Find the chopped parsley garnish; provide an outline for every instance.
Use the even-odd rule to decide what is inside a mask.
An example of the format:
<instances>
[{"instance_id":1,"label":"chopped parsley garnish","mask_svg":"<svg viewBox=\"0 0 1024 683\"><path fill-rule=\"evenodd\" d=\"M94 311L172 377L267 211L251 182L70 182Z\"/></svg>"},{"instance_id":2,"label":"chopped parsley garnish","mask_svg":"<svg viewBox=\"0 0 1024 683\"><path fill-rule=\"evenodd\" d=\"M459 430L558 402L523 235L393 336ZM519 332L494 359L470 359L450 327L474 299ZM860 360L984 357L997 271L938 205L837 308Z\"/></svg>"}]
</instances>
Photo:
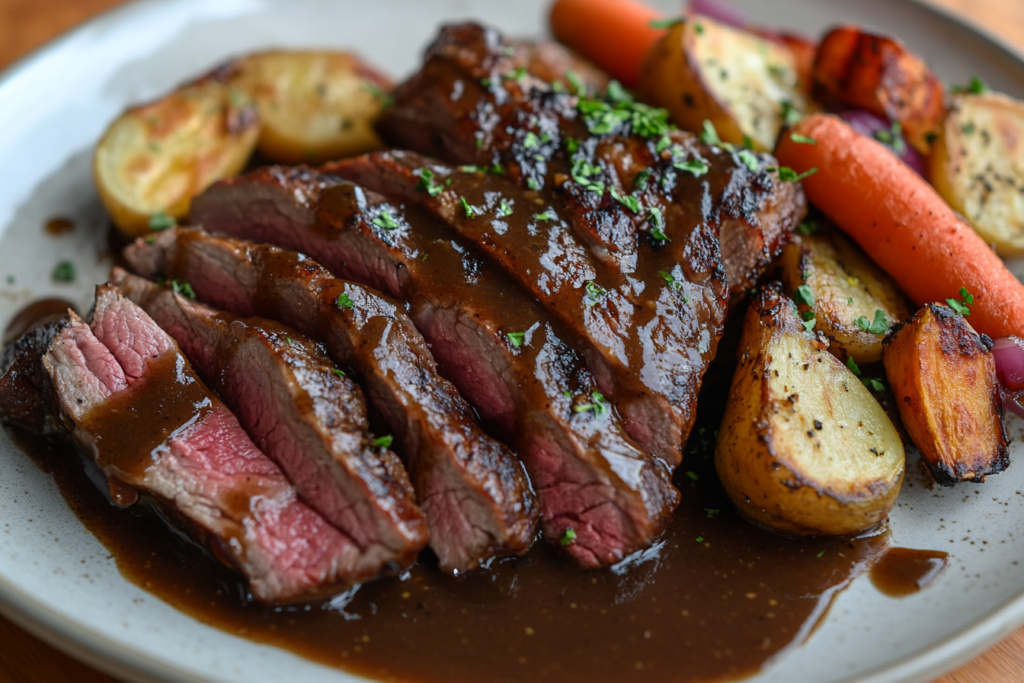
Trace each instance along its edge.
<instances>
[{"instance_id":1,"label":"chopped parsley garnish","mask_svg":"<svg viewBox=\"0 0 1024 683\"><path fill-rule=\"evenodd\" d=\"M498 175L502 175L505 173L505 169L501 165L500 163L496 162L489 168L490 173Z\"/></svg>"},{"instance_id":2,"label":"chopped parsley garnish","mask_svg":"<svg viewBox=\"0 0 1024 683\"><path fill-rule=\"evenodd\" d=\"M663 271L658 271L658 275L664 280L669 288L673 290L678 290L682 288L682 284L671 274L667 272Z\"/></svg>"},{"instance_id":3,"label":"chopped parsley garnish","mask_svg":"<svg viewBox=\"0 0 1024 683\"><path fill-rule=\"evenodd\" d=\"M385 449L390 447L393 442L393 435L384 435L386 436L379 437L375 439L371 442L372 447L377 448L381 448Z\"/></svg>"},{"instance_id":4,"label":"chopped parsley garnish","mask_svg":"<svg viewBox=\"0 0 1024 683\"><path fill-rule=\"evenodd\" d=\"M540 183L532 177L527 179L527 185L529 189L536 191L540 189L541 187Z\"/></svg>"},{"instance_id":5,"label":"chopped parsley garnish","mask_svg":"<svg viewBox=\"0 0 1024 683\"><path fill-rule=\"evenodd\" d=\"M330 371L337 377L342 379L346 377L346 374L341 370L337 368L334 368Z\"/></svg>"},{"instance_id":6,"label":"chopped parsley garnish","mask_svg":"<svg viewBox=\"0 0 1024 683\"><path fill-rule=\"evenodd\" d=\"M745 134L743 137L742 146L747 149L753 150L754 146L752 138L748 135Z\"/></svg>"},{"instance_id":7,"label":"chopped parsley garnish","mask_svg":"<svg viewBox=\"0 0 1024 683\"><path fill-rule=\"evenodd\" d=\"M779 176L780 180L787 182L798 182L816 173L819 170L816 168L812 168L805 172L798 175L791 167L766 168L767 171L777 171Z\"/></svg>"},{"instance_id":8,"label":"chopped parsley garnish","mask_svg":"<svg viewBox=\"0 0 1024 683\"><path fill-rule=\"evenodd\" d=\"M541 144L541 140L533 131L527 131L523 140L523 144L526 149L538 149Z\"/></svg>"},{"instance_id":9,"label":"chopped parsley garnish","mask_svg":"<svg viewBox=\"0 0 1024 683\"><path fill-rule=\"evenodd\" d=\"M602 297L607 294L607 290L593 281L587 281L585 287L588 300L587 305L592 306L599 302Z\"/></svg>"},{"instance_id":10,"label":"chopped parsley garnish","mask_svg":"<svg viewBox=\"0 0 1024 683\"><path fill-rule=\"evenodd\" d=\"M390 106L393 102L393 98L380 87L376 83L366 82L364 86L371 94L376 99L381 102L384 107Z\"/></svg>"},{"instance_id":11,"label":"chopped parsley garnish","mask_svg":"<svg viewBox=\"0 0 1024 683\"><path fill-rule=\"evenodd\" d=\"M796 143L801 144L818 145L817 141L813 138L794 133L790 137L792 141Z\"/></svg>"},{"instance_id":12,"label":"chopped parsley garnish","mask_svg":"<svg viewBox=\"0 0 1024 683\"><path fill-rule=\"evenodd\" d=\"M689 471L685 472L685 473L687 477L694 481L698 481L698 476L695 472Z\"/></svg>"},{"instance_id":13,"label":"chopped parsley garnish","mask_svg":"<svg viewBox=\"0 0 1024 683\"><path fill-rule=\"evenodd\" d=\"M503 81L508 81L512 80L519 81L527 75L527 71L525 66L520 66L510 73L503 75L502 78Z\"/></svg>"},{"instance_id":14,"label":"chopped parsley garnish","mask_svg":"<svg viewBox=\"0 0 1024 683\"><path fill-rule=\"evenodd\" d=\"M707 518L713 518L719 514L720 510L718 509L709 509L705 509L707 516Z\"/></svg>"},{"instance_id":15,"label":"chopped parsley garnish","mask_svg":"<svg viewBox=\"0 0 1024 683\"><path fill-rule=\"evenodd\" d=\"M816 313L813 311L807 311L802 313L801 312L802 324L806 332L810 333L813 332L816 322Z\"/></svg>"},{"instance_id":16,"label":"chopped parsley garnish","mask_svg":"<svg viewBox=\"0 0 1024 683\"><path fill-rule=\"evenodd\" d=\"M427 192L429 196L434 197L444 191L443 186L436 184L434 180L435 176L434 172L427 168L420 169L420 179L416 187L416 191L423 191Z\"/></svg>"},{"instance_id":17,"label":"chopped parsley garnish","mask_svg":"<svg viewBox=\"0 0 1024 683\"><path fill-rule=\"evenodd\" d=\"M292 338L289 336L288 335L285 339L286 343L291 344L294 342L293 338Z\"/></svg>"},{"instance_id":18,"label":"chopped parsley garnish","mask_svg":"<svg viewBox=\"0 0 1024 683\"><path fill-rule=\"evenodd\" d=\"M643 193L647 188L648 182L653 172L649 168L645 168L638 173L634 181L635 188Z\"/></svg>"},{"instance_id":19,"label":"chopped parsley garnish","mask_svg":"<svg viewBox=\"0 0 1024 683\"><path fill-rule=\"evenodd\" d=\"M790 72L785 66L774 64L768 66L768 72L774 79L782 81L786 79Z\"/></svg>"},{"instance_id":20,"label":"chopped parsley garnish","mask_svg":"<svg viewBox=\"0 0 1024 683\"><path fill-rule=\"evenodd\" d=\"M572 70L566 70L565 75L565 79L574 90L579 97L584 97L587 93L586 87L582 79L579 74Z\"/></svg>"},{"instance_id":21,"label":"chopped parsley garnish","mask_svg":"<svg viewBox=\"0 0 1024 683\"><path fill-rule=\"evenodd\" d=\"M886 388L885 384L881 381L877 379L871 378L863 378L861 380L865 387L869 388L869 389L879 393L884 392Z\"/></svg>"},{"instance_id":22,"label":"chopped parsley garnish","mask_svg":"<svg viewBox=\"0 0 1024 683\"><path fill-rule=\"evenodd\" d=\"M656 29L667 29L685 22L685 19L681 18L675 18L671 19L666 19L652 20L648 23L650 27Z\"/></svg>"},{"instance_id":23,"label":"chopped parsley garnish","mask_svg":"<svg viewBox=\"0 0 1024 683\"><path fill-rule=\"evenodd\" d=\"M568 527L565 531L559 542L562 547L567 546L571 544L575 541L577 537L576 533L572 527Z\"/></svg>"},{"instance_id":24,"label":"chopped parsley garnish","mask_svg":"<svg viewBox=\"0 0 1024 683\"><path fill-rule=\"evenodd\" d=\"M880 309L876 309L873 321L869 322L866 316L859 316L855 321L856 325L862 330L875 334L883 334L889 330L889 324L884 312Z\"/></svg>"},{"instance_id":25,"label":"chopped parsley garnish","mask_svg":"<svg viewBox=\"0 0 1024 683\"><path fill-rule=\"evenodd\" d=\"M392 217L389 211L385 210L380 212L380 214L371 221L372 224L383 229L392 230L399 228L400 224Z\"/></svg>"},{"instance_id":26,"label":"chopped parsley garnish","mask_svg":"<svg viewBox=\"0 0 1024 683\"><path fill-rule=\"evenodd\" d=\"M960 287L960 300L952 299L946 299L947 304L956 312L964 316L970 315L970 310L969 306L974 303L974 296L964 287Z\"/></svg>"},{"instance_id":27,"label":"chopped parsley garnish","mask_svg":"<svg viewBox=\"0 0 1024 683\"><path fill-rule=\"evenodd\" d=\"M648 209L651 223L651 236L655 239L663 241L671 241L664 232L664 220L661 209L658 207L651 207Z\"/></svg>"},{"instance_id":28,"label":"chopped parsley garnish","mask_svg":"<svg viewBox=\"0 0 1024 683\"><path fill-rule=\"evenodd\" d=\"M709 120L705 119L703 123L702 131L700 135L700 141L705 144L719 147L731 152L735 150L734 146L721 140L713 123Z\"/></svg>"},{"instance_id":29,"label":"chopped parsley garnish","mask_svg":"<svg viewBox=\"0 0 1024 683\"><path fill-rule=\"evenodd\" d=\"M671 146L672 142L671 138L666 135L663 135L656 144L655 151L659 155Z\"/></svg>"},{"instance_id":30,"label":"chopped parsley garnish","mask_svg":"<svg viewBox=\"0 0 1024 683\"><path fill-rule=\"evenodd\" d=\"M489 89L492 85L492 80L489 78L484 78L480 79L480 83L483 88Z\"/></svg>"},{"instance_id":31,"label":"chopped parsley garnish","mask_svg":"<svg viewBox=\"0 0 1024 683\"><path fill-rule=\"evenodd\" d=\"M76 277L76 269L74 264L70 261L60 261L54 268L51 274L51 278L55 281L69 283L74 281Z\"/></svg>"},{"instance_id":32,"label":"chopped parsley garnish","mask_svg":"<svg viewBox=\"0 0 1024 683\"><path fill-rule=\"evenodd\" d=\"M163 212L158 212L149 217L148 222L148 226L151 231L162 231L176 226L177 222L175 218L167 215Z\"/></svg>"},{"instance_id":33,"label":"chopped parsley garnish","mask_svg":"<svg viewBox=\"0 0 1024 683\"><path fill-rule=\"evenodd\" d=\"M508 341L515 347L518 348L525 343L526 332L511 332L507 334Z\"/></svg>"},{"instance_id":34,"label":"chopped parsley garnish","mask_svg":"<svg viewBox=\"0 0 1024 683\"><path fill-rule=\"evenodd\" d=\"M633 98L622 86L617 80L613 80L608 83L606 94L606 98L612 102L630 102Z\"/></svg>"},{"instance_id":35,"label":"chopped parsley garnish","mask_svg":"<svg viewBox=\"0 0 1024 683\"><path fill-rule=\"evenodd\" d=\"M695 23L694 25L694 29L697 35L703 35L704 31L703 25L699 23Z\"/></svg>"},{"instance_id":36,"label":"chopped parsley garnish","mask_svg":"<svg viewBox=\"0 0 1024 683\"><path fill-rule=\"evenodd\" d=\"M513 215L513 209L505 199L502 199L500 202L497 213L497 217L507 217Z\"/></svg>"},{"instance_id":37,"label":"chopped parsley garnish","mask_svg":"<svg viewBox=\"0 0 1024 683\"><path fill-rule=\"evenodd\" d=\"M798 305L802 303L812 307L815 305L815 298L811 288L805 284L798 287L793 298Z\"/></svg>"},{"instance_id":38,"label":"chopped parsley garnish","mask_svg":"<svg viewBox=\"0 0 1024 683\"><path fill-rule=\"evenodd\" d=\"M600 392L594 391L591 396L592 402L585 404L580 404L573 407L573 412L577 413L586 412L593 412L597 417L602 417L608 414L610 407L605 398Z\"/></svg>"},{"instance_id":39,"label":"chopped parsley garnish","mask_svg":"<svg viewBox=\"0 0 1024 683\"><path fill-rule=\"evenodd\" d=\"M803 221L798 226L798 231L803 235L809 236L817 232L819 228L818 223L814 221Z\"/></svg>"},{"instance_id":40,"label":"chopped parsley garnish","mask_svg":"<svg viewBox=\"0 0 1024 683\"><path fill-rule=\"evenodd\" d=\"M641 209L641 205L639 199L631 195L621 195L614 187L610 189L612 197L634 213L640 213Z\"/></svg>"},{"instance_id":41,"label":"chopped parsley garnish","mask_svg":"<svg viewBox=\"0 0 1024 683\"><path fill-rule=\"evenodd\" d=\"M698 544L703 543L704 539L702 536L699 536L695 539Z\"/></svg>"},{"instance_id":42,"label":"chopped parsley garnish","mask_svg":"<svg viewBox=\"0 0 1024 683\"><path fill-rule=\"evenodd\" d=\"M466 218L473 218L478 214L475 208L469 204L465 197L460 197L460 205L462 206Z\"/></svg>"},{"instance_id":43,"label":"chopped parsley garnish","mask_svg":"<svg viewBox=\"0 0 1024 683\"><path fill-rule=\"evenodd\" d=\"M464 166L459 166L459 170L463 172L470 173L486 173L487 169L483 167L474 165L462 165Z\"/></svg>"},{"instance_id":44,"label":"chopped parsley garnish","mask_svg":"<svg viewBox=\"0 0 1024 683\"><path fill-rule=\"evenodd\" d=\"M573 138L565 138L565 142L566 148L570 155L575 154L578 150L580 145L579 141Z\"/></svg>"},{"instance_id":45,"label":"chopped parsley garnish","mask_svg":"<svg viewBox=\"0 0 1024 683\"><path fill-rule=\"evenodd\" d=\"M534 215L534 219L541 221L547 221L556 220L556 215L551 211L550 210Z\"/></svg>"},{"instance_id":46,"label":"chopped parsley garnish","mask_svg":"<svg viewBox=\"0 0 1024 683\"><path fill-rule=\"evenodd\" d=\"M698 159L692 159L684 161L674 161L672 166L676 169L681 171L690 173L697 177L704 175L708 171L709 167L707 163Z\"/></svg>"},{"instance_id":47,"label":"chopped parsley garnish","mask_svg":"<svg viewBox=\"0 0 1024 683\"><path fill-rule=\"evenodd\" d=\"M989 90L987 86L977 75L972 76L968 86L954 86L951 88L952 92L957 93L983 94Z\"/></svg>"},{"instance_id":48,"label":"chopped parsley garnish","mask_svg":"<svg viewBox=\"0 0 1024 683\"><path fill-rule=\"evenodd\" d=\"M876 131L874 137L891 149L898 155L902 155L906 150L906 145L902 136L902 125L897 121L892 123L890 128Z\"/></svg>"},{"instance_id":49,"label":"chopped parsley garnish","mask_svg":"<svg viewBox=\"0 0 1024 683\"><path fill-rule=\"evenodd\" d=\"M172 291L176 294L178 294L190 300L196 300L196 294L190 284L184 280L175 279L171 283Z\"/></svg>"},{"instance_id":50,"label":"chopped parsley garnish","mask_svg":"<svg viewBox=\"0 0 1024 683\"><path fill-rule=\"evenodd\" d=\"M595 176L600 176L603 172L602 168L597 165L588 163L584 158L577 158L572 161L571 174L574 181L584 188L597 194L603 194L605 187L603 182L594 179Z\"/></svg>"},{"instance_id":51,"label":"chopped parsley garnish","mask_svg":"<svg viewBox=\"0 0 1024 683\"><path fill-rule=\"evenodd\" d=\"M961 127L962 132L966 135L970 135L974 133L976 129L976 125L972 122L968 122Z\"/></svg>"},{"instance_id":52,"label":"chopped parsley garnish","mask_svg":"<svg viewBox=\"0 0 1024 683\"><path fill-rule=\"evenodd\" d=\"M782 108L781 115L785 124L789 126L795 125L802 120L803 116L789 101L783 101L781 104Z\"/></svg>"},{"instance_id":53,"label":"chopped parsley garnish","mask_svg":"<svg viewBox=\"0 0 1024 683\"><path fill-rule=\"evenodd\" d=\"M861 372L858 365L852 357L849 357L846 362L846 365L851 372L856 376L860 376Z\"/></svg>"},{"instance_id":54,"label":"chopped parsley garnish","mask_svg":"<svg viewBox=\"0 0 1024 683\"><path fill-rule=\"evenodd\" d=\"M354 303L352 299L348 295L348 294L344 292L338 296L336 300L336 305L340 308L354 308Z\"/></svg>"},{"instance_id":55,"label":"chopped parsley garnish","mask_svg":"<svg viewBox=\"0 0 1024 683\"><path fill-rule=\"evenodd\" d=\"M632 134L647 138L660 137L669 131L668 111L633 101L632 97L620 87L616 88L610 86L605 100L591 99L581 99L576 105L583 117L588 129L593 135L605 135L615 133L623 133L622 128L628 126ZM611 95L620 99L611 100Z\"/></svg>"},{"instance_id":56,"label":"chopped parsley garnish","mask_svg":"<svg viewBox=\"0 0 1024 683\"><path fill-rule=\"evenodd\" d=\"M749 150L744 148L739 150L737 154L739 158L747 167L752 172L756 172L758 169L760 164L756 154Z\"/></svg>"}]
</instances>

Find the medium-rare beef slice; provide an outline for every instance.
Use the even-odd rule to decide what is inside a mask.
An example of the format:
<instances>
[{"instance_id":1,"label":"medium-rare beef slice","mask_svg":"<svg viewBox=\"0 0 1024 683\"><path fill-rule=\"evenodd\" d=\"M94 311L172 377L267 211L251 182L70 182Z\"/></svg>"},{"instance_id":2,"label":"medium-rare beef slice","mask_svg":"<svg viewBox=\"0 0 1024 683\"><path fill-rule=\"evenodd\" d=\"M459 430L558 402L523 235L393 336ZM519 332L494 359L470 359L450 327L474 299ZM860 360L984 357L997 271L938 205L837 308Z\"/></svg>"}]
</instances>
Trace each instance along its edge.
<instances>
[{"instance_id":1,"label":"medium-rare beef slice","mask_svg":"<svg viewBox=\"0 0 1024 683\"><path fill-rule=\"evenodd\" d=\"M278 323L258 318L242 319L189 300L172 290L115 268L109 279L123 294L143 308L177 343L203 380L225 401L259 448L283 469L304 501L356 542L363 551L361 560L369 572L390 564L398 571L412 564L429 539L424 517L415 504L414 493L403 465L389 448L373 444L361 390L335 367L319 344Z\"/></svg>"},{"instance_id":2,"label":"medium-rare beef slice","mask_svg":"<svg viewBox=\"0 0 1024 683\"><path fill-rule=\"evenodd\" d=\"M414 486L431 532L431 544L444 570L455 572L469 570L490 556L524 552L532 544L537 528L536 500L522 467L508 449L481 431L470 409L452 385L437 374L435 363L422 337L400 305L365 287L335 279L325 269L297 254L270 247L214 238L199 230L176 229L162 234L151 245L142 240L126 251L129 261L145 275L163 274L188 280L201 299L244 316L257 314L276 319L312 337L322 339L334 360L356 369L370 398L389 424L408 459Z\"/></svg>"},{"instance_id":3,"label":"medium-rare beef slice","mask_svg":"<svg viewBox=\"0 0 1024 683\"><path fill-rule=\"evenodd\" d=\"M551 312L584 350L602 391L614 399L622 412L626 431L642 446L674 467L681 461L681 449L693 423L697 396L707 364L713 359L724 320L728 296L720 263L716 231L704 221L677 222L670 246L645 248L631 270L611 271L601 265L573 232L565 205L547 195L512 184L500 175L470 172L433 163L413 153L385 151L332 165L332 170L375 190L421 204L458 234L474 243ZM440 192L424 192L423 175L436 179Z\"/></svg>"},{"instance_id":4,"label":"medium-rare beef slice","mask_svg":"<svg viewBox=\"0 0 1024 683\"><path fill-rule=\"evenodd\" d=\"M256 599L274 604L323 595L377 574L357 572L360 548L300 500L282 472L249 439L232 413L200 382L172 340L136 306L109 285L98 287L91 327L71 312L68 320L50 326L47 346L35 345L39 378L53 401L47 405L59 413L53 417L110 478L154 501L218 556L245 576Z\"/></svg>"},{"instance_id":5,"label":"medium-rare beef slice","mask_svg":"<svg viewBox=\"0 0 1024 683\"><path fill-rule=\"evenodd\" d=\"M524 76L519 68L527 58L519 46L493 30L473 24L445 26L427 53L422 69L394 90L394 103L383 111L377 125L384 138L395 147L410 149L456 164L474 164L484 169L499 170L525 187L551 190L567 196L569 206L578 198L595 211L574 215L572 222L582 240L590 242L598 256L629 257L634 244L621 242L623 230L650 236L660 220L650 210L678 203L700 205L702 194L711 194L708 211L691 212L682 225L698 221L702 212L719 225L722 258L733 299L742 295L776 256L807 209L799 184L782 183L766 170L776 165L771 157L720 145L695 145L691 135L667 129L666 112L634 103L622 89L610 88L604 98L585 97L545 81L547 77L537 69ZM640 178L666 201L643 201L638 212L625 208ZM702 162L710 167L707 176L701 170Z\"/></svg>"},{"instance_id":6,"label":"medium-rare beef slice","mask_svg":"<svg viewBox=\"0 0 1024 683\"><path fill-rule=\"evenodd\" d=\"M566 549L585 565L609 564L653 541L679 500L665 469L617 430L616 413L606 401L593 398L597 389L581 358L555 332L546 311L497 272L487 272L475 249L455 238L426 214L383 203L383 199L348 183L326 189L314 197L302 189L303 177L263 171L220 183L193 201L193 219L217 230L239 235L252 235L313 254L334 271L406 298L416 323L427 337L442 368L487 421L510 434L534 481L547 482L539 492L545 536L557 544L568 528L598 509L605 515L591 523ZM572 497L550 483L559 481L582 493ZM265 201L277 183L277 207ZM303 212L288 204L305 199L309 201ZM556 348L563 363L549 362ZM303 215L307 220L290 222L284 217Z\"/></svg>"}]
</instances>

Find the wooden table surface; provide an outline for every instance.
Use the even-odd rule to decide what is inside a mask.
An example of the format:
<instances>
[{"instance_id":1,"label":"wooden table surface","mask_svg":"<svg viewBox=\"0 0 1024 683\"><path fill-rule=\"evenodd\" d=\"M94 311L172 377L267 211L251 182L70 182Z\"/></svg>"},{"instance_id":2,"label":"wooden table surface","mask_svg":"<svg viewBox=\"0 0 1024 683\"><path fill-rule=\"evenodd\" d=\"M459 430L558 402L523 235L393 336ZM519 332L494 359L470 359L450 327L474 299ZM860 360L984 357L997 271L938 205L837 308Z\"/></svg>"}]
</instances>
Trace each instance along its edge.
<instances>
[{"instance_id":1,"label":"wooden table surface","mask_svg":"<svg viewBox=\"0 0 1024 683\"><path fill-rule=\"evenodd\" d=\"M62 32L106 9L121 4L125 0L0 0L0 69ZM60 681L73 681L77 683L111 683L116 680L86 666L40 641L0 616L0 683L54 683ZM933 683L1018 683L1024 680L1024 627L1022 627L983 655ZM1005 38L1024 48L1024 0L929 0L936 4L948 7L988 27Z\"/></svg>"}]
</instances>

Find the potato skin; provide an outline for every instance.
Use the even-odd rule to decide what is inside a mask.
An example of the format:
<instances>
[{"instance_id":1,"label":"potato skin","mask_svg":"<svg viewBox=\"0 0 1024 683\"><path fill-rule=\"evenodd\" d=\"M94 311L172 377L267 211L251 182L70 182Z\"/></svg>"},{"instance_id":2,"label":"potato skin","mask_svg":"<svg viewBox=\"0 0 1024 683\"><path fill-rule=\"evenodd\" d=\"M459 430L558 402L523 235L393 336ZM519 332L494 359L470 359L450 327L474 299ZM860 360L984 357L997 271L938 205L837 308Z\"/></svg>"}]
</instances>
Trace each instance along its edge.
<instances>
[{"instance_id":1,"label":"potato skin","mask_svg":"<svg viewBox=\"0 0 1024 683\"><path fill-rule=\"evenodd\" d=\"M774 289L764 288L747 312L736 371L715 452L716 469L724 488L741 513L758 524L787 533L806 535L836 535L856 533L877 525L887 517L901 488L905 464L902 444L890 420L862 383L816 339L805 335L793 302Z\"/></svg>"},{"instance_id":2,"label":"potato skin","mask_svg":"<svg viewBox=\"0 0 1024 683\"><path fill-rule=\"evenodd\" d=\"M929 175L933 185L954 210L962 214L987 243L994 244L998 253L1004 256L1024 256L1024 196L1020 193L1024 184L1024 103L1001 94L987 92L980 94L965 93L954 95L932 152Z\"/></svg>"},{"instance_id":3,"label":"potato skin","mask_svg":"<svg viewBox=\"0 0 1024 683\"><path fill-rule=\"evenodd\" d=\"M251 101L244 93L228 83L222 70L184 86L155 102L130 109L111 124L97 146L93 161L93 173L97 190L115 225L128 237L149 233L149 217L160 212L180 220L187 216L191 199L216 181L241 171L254 150L259 132L259 121Z\"/></svg>"},{"instance_id":4,"label":"potato skin","mask_svg":"<svg viewBox=\"0 0 1024 683\"><path fill-rule=\"evenodd\" d=\"M909 143L926 155L931 146L928 138L937 133L945 112L945 90L942 83L923 61L896 39L855 26L840 26L827 33L819 45L814 67L815 83L830 95L846 105L866 109L900 123Z\"/></svg>"},{"instance_id":5,"label":"potato skin","mask_svg":"<svg viewBox=\"0 0 1024 683\"><path fill-rule=\"evenodd\" d=\"M945 486L968 480L983 481L986 475L1002 472L1009 463L1001 397L990 342L978 335L965 318L948 307L929 303L889 336L885 341L884 366L905 427L936 482Z\"/></svg>"},{"instance_id":6,"label":"potato skin","mask_svg":"<svg viewBox=\"0 0 1024 683\"><path fill-rule=\"evenodd\" d=\"M748 136L758 151L772 151L779 132L784 123L784 102L800 113L806 110L807 102L799 77L799 66L795 53L782 44L699 16L674 26L651 51L644 66L639 89L646 101L669 110L673 123L686 130L701 132L705 119L713 123L721 140L740 146Z\"/></svg>"},{"instance_id":7,"label":"potato skin","mask_svg":"<svg viewBox=\"0 0 1024 683\"><path fill-rule=\"evenodd\" d=\"M235 86L244 89L255 101L263 124L258 143L260 153L274 162L317 164L378 149L383 145L372 127L391 88L390 81L355 55L343 52L315 51L269 51L246 56L232 65Z\"/></svg>"},{"instance_id":8,"label":"potato skin","mask_svg":"<svg viewBox=\"0 0 1024 683\"><path fill-rule=\"evenodd\" d=\"M815 297L816 328L822 330L830 342L829 350L841 360L851 357L859 364L879 362L882 358L882 342L888 329L878 334L860 328L855 321L862 316L873 323L877 309L882 310L890 326L910 317L912 310L903 292L890 277L869 259L855 243L827 224L821 224L814 235L802 236L784 248L781 263L786 293L792 297L800 285L808 285Z\"/></svg>"}]
</instances>

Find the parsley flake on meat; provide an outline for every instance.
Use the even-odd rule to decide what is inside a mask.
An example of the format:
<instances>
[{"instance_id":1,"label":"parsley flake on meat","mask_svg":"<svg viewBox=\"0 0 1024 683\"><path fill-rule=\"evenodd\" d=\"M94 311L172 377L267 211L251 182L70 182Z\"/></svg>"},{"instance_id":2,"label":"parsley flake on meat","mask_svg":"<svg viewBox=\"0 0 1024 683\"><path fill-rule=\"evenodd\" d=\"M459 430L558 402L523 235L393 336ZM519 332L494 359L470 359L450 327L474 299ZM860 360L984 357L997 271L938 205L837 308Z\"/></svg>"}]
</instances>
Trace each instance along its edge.
<instances>
[{"instance_id":1,"label":"parsley flake on meat","mask_svg":"<svg viewBox=\"0 0 1024 683\"><path fill-rule=\"evenodd\" d=\"M171 283L171 287L173 292L182 296L190 300L196 300L196 295L190 284L184 280L175 279Z\"/></svg>"},{"instance_id":2,"label":"parsley flake on meat","mask_svg":"<svg viewBox=\"0 0 1024 683\"><path fill-rule=\"evenodd\" d=\"M426 191L430 197L435 197L444 191L443 186L436 184L434 180L435 176L434 172L427 168L422 168L419 173L420 179L416 187L417 191Z\"/></svg>"},{"instance_id":3,"label":"parsley flake on meat","mask_svg":"<svg viewBox=\"0 0 1024 683\"><path fill-rule=\"evenodd\" d=\"M386 435L375 439L371 443L372 447L385 449L390 447L393 442L393 435Z\"/></svg>"},{"instance_id":4,"label":"parsley flake on meat","mask_svg":"<svg viewBox=\"0 0 1024 683\"><path fill-rule=\"evenodd\" d=\"M611 194L613 198L635 213L640 213L641 207L639 200L635 196L629 195L622 195L614 188L611 189Z\"/></svg>"},{"instance_id":5,"label":"parsley flake on meat","mask_svg":"<svg viewBox=\"0 0 1024 683\"><path fill-rule=\"evenodd\" d=\"M511 216L513 213L513 209L505 199L501 199L497 212L497 216L501 218Z\"/></svg>"},{"instance_id":6,"label":"parsley flake on meat","mask_svg":"<svg viewBox=\"0 0 1024 683\"><path fill-rule=\"evenodd\" d=\"M592 306L599 302L602 297L607 294L607 290L593 281L587 281L585 287L588 299L587 305Z\"/></svg>"},{"instance_id":7,"label":"parsley flake on meat","mask_svg":"<svg viewBox=\"0 0 1024 683\"><path fill-rule=\"evenodd\" d=\"M522 346L525 342L526 332L511 332L506 335L508 339L512 346L518 348Z\"/></svg>"},{"instance_id":8,"label":"parsley flake on meat","mask_svg":"<svg viewBox=\"0 0 1024 683\"><path fill-rule=\"evenodd\" d=\"M602 393L596 391L591 394L592 403L575 405L572 411L576 413L587 412L593 412L596 417L603 417L609 413L610 407Z\"/></svg>"},{"instance_id":9,"label":"parsley flake on meat","mask_svg":"<svg viewBox=\"0 0 1024 683\"><path fill-rule=\"evenodd\" d=\"M380 212L380 214L371 221L372 224L383 229L391 230L398 229L400 225L391 215L389 211L385 210Z\"/></svg>"},{"instance_id":10,"label":"parsley flake on meat","mask_svg":"<svg viewBox=\"0 0 1024 683\"><path fill-rule=\"evenodd\" d=\"M354 303L352 299L348 295L348 294L344 292L338 296L336 300L336 303L339 308L354 308Z\"/></svg>"},{"instance_id":11,"label":"parsley flake on meat","mask_svg":"<svg viewBox=\"0 0 1024 683\"><path fill-rule=\"evenodd\" d=\"M577 537L576 533L572 527L568 527L565 531L563 535L560 540L560 545L564 547L569 545L573 543Z\"/></svg>"},{"instance_id":12,"label":"parsley flake on meat","mask_svg":"<svg viewBox=\"0 0 1024 683\"><path fill-rule=\"evenodd\" d=\"M175 218L167 215L161 211L149 217L148 226L151 231L162 231L176 226L177 222Z\"/></svg>"},{"instance_id":13,"label":"parsley flake on meat","mask_svg":"<svg viewBox=\"0 0 1024 683\"><path fill-rule=\"evenodd\" d=\"M460 205L462 206L466 218L473 218L478 214L475 208L469 204L465 197L460 197Z\"/></svg>"}]
</instances>

